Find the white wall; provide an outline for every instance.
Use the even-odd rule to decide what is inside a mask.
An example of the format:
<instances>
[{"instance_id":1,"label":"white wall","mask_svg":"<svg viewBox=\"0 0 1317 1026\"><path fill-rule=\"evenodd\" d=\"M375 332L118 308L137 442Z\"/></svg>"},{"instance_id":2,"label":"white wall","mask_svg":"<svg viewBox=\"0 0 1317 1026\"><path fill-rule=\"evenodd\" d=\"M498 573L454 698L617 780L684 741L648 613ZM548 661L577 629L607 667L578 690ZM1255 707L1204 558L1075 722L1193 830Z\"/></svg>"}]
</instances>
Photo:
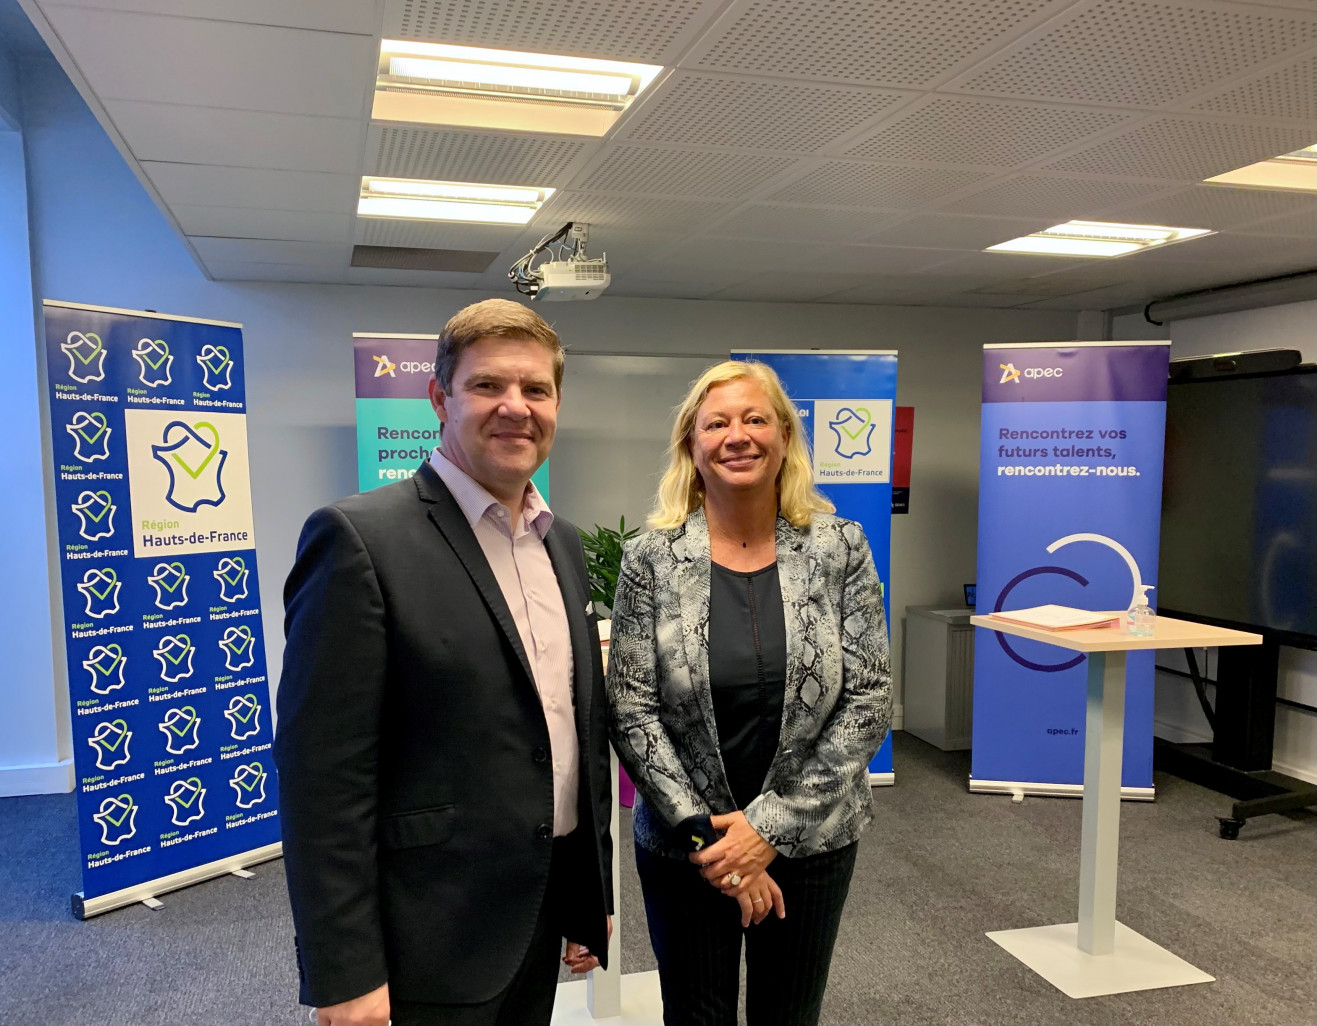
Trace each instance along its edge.
<instances>
[{"instance_id":1,"label":"white wall","mask_svg":"<svg viewBox=\"0 0 1317 1026\"><path fill-rule=\"evenodd\" d=\"M1163 329L1147 324L1140 313L1113 319L1113 338L1170 337L1172 360L1265 348L1299 349L1304 363L1317 363L1317 301L1304 302L1170 322ZM1278 703L1273 758L1276 770L1317 783L1317 713ZM1155 712L1158 735L1174 740L1197 741L1210 739L1211 731L1187 680L1168 674L1158 674ZM1317 707L1317 652L1285 647L1281 648L1278 697ZM1184 668L1178 657L1167 660L1167 665ZM1214 702L1214 687L1208 686L1209 695Z\"/></svg>"},{"instance_id":2,"label":"white wall","mask_svg":"<svg viewBox=\"0 0 1317 1026\"><path fill-rule=\"evenodd\" d=\"M5 684L0 689L0 794L66 791L72 787L70 752L60 724L67 722L68 697L63 686L57 686L52 641L44 476L48 461L43 458L41 426L43 389L38 360L29 249L26 178L16 63L0 45L0 332L4 369L0 379L0 410L4 419L4 444L0 449L0 477L7 485L6 499L0 506L0 537L5 538L4 588L0 606L0 649L5 655Z\"/></svg>"},{"instance_id":3,"label":"white wall","mask_svg":"<svg viewBox=\"0 0 1317 1026\"><path fill-rule=\"evenodd\" d=\"M356 489L351 333L358 331L436 332L449 315L482 294L417 288L211 282L205 279L53 60L25 65L26 138L29 151L35 278L42 297L243 322L244 328L253 496L267 652L275 678L282 652L281 590L304 518L313 508ZM901 350L898 403L917 407L910 515L894 518L892 571L893 637L900 644L899 611L907 604L960 603L960 585L975 577L980 346L987 342L1073 338L1074 314L1054 311L900 308L606 298L595 302L544 307L572 351L646 355L569 357L560 440L553 457L552 502L563 515L583 525L642 521L668 428L666 415L697 371L734 348L865 347Z\"/></svg>"}]
</instances>

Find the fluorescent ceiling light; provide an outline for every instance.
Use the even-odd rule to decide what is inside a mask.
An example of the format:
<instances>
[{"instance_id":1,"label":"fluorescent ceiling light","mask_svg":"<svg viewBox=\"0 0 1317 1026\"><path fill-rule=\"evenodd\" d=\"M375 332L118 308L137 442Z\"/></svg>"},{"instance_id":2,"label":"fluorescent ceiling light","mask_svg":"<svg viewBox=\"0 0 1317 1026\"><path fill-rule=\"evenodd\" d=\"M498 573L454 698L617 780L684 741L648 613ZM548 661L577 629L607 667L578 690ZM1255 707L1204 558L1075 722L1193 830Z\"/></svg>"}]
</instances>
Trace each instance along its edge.
<instances>
[{"instance_id":1,"label":"fluorescent ceiling light","mask_svg":"<svg viewBox=\"0 0 1317 1026\"><path fill-rule=\"evenodd\" d=\"M551 188L510 187L471 183L455 183L424 180L367 178L363 178L357 212L359 216L481 223L522 225L528 223L543 204L556 191Z\"/></svg>"},{"instance_id":2,"label":"fluorescent ceiling light","mask_svg":"<svg viewBox=\"0 0 1317 1026\"><path fill-rule=\"evenodd\" d=\"M1237 169L1205 180L1206 184L1237 187L1289 191L1317 192L1317 144L1286 154Z\"/></svg>"},{"instance_id":3,"label":"fluorescent ceiling light","mask_svg":"<svg viewBox=\"0 0 1317 1026\"><path fill-rule=\"evenodd\" d=\"M1085 221L1072 221L988 247L986 251L1089 257L1116 257L1214 233L1208 229L1182 228L1151 225L1138 225Z\"/></svg>"},{"instance_id":4,"label":"fluorescent ceiling light","mask_svg":"<svg viewBox=\"0 0 1317 1026\"><path fill-rule=\"evenodd\" d=\"M384 39L380 47L373 119L559 134L603 136L644 89L664 70L660 66L587 58Z\"/></svg>"}]
</instances>

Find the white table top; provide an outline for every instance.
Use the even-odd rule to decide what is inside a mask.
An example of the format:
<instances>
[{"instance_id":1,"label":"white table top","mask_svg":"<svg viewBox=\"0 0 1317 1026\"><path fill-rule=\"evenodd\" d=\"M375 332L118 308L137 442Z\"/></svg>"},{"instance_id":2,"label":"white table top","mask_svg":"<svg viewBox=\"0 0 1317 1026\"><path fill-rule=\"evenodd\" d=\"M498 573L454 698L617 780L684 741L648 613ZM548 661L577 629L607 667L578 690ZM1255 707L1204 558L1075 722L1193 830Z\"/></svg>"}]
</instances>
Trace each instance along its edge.
<instances>
[{"instance_id":1,"label":"white table top","mask_svg":"<svg viewBox=\"0 0 1317 1026\"><path fill-rule=\"evenodd\" d=\"M970 621L976 626L1081 652L1097 652L1175 648L1197 648L1261 644L1263 640L1261 635L1160 616L1155 617L1155 634L1149 638L1127 635L1122 626L1064 631L1052 631L1003 622L986 615L974 615ZM1097 615L1124 618L1125 610Z\"/></svg>"}]
</instances>

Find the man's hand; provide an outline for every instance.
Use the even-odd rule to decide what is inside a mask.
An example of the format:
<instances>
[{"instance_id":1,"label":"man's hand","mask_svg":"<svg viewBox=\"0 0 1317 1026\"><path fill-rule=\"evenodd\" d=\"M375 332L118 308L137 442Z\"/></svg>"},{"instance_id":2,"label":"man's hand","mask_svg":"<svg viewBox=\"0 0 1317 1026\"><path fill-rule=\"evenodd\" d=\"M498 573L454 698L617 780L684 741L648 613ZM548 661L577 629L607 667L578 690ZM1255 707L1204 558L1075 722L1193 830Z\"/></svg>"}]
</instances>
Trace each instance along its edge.
<instances>
[{"instance_id":1,"label":"man's hand","mask_svg":"<svg viewBox=\"0 0 1317 1026\"><path fill-rule=\"evenodd\" d=\"M754 830L740 810L729 814L711 816L710 822L713 829L726 832L718 841L689 855L690 861L701 867L701 876L730 896L738 896L751 878L760 874L777 855L777 851ZM741 883L735 885L727 878L733 873L741 878Z\"/></svg>"},{"instance_id":2,"label":"man's hand","mask_svg":"<svg viewBox=\"0 0 1317 1026\"><path fill-rule=\"evenodd\" d=\"M592 954L587 947L576 942L568 940L562 960L570 969L573 974L578 974L588 972L600 966L599 958ZM607 938L611 942L613 927L610 915L606 926Z\"/></svg>"},{"instance_id":3,"label":"man's hand","mask_svg":"<svg viewBox=\"0 0 1317 1026\"><path fill-rule=\"evenodd\" d=\"M324 1008L317 1009L316 1026L388 1026L390 1019L390 1003L387 983L377 989L357 998Z\"/></svg>"}]
</instances>

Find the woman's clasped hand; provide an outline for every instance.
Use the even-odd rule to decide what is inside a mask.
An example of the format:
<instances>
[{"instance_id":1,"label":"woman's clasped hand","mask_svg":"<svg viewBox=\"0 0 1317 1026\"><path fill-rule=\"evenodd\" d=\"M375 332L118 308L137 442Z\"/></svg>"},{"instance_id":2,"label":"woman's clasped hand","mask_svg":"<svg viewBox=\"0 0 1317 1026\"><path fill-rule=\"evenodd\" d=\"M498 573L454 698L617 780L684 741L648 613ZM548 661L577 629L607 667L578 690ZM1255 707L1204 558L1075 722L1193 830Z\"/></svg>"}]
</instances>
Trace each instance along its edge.
<instances>
[{"instance_id":1,"label":"woman's clasped hand","mask_svg":"<svg viewBox=\"0 0 1317 1026\"><path fill-rule=\"evenodd\" d=\"M741 908L743 927L762 922L772 911L780 919L785 918L786 912L782 892L765 869L778 853L750 825L742 811L710 816L710 826L723 834L718 841L690 855L690 861L701 867L699 872L709 883L737 901Z\"/></svg>"}]
</instances>

